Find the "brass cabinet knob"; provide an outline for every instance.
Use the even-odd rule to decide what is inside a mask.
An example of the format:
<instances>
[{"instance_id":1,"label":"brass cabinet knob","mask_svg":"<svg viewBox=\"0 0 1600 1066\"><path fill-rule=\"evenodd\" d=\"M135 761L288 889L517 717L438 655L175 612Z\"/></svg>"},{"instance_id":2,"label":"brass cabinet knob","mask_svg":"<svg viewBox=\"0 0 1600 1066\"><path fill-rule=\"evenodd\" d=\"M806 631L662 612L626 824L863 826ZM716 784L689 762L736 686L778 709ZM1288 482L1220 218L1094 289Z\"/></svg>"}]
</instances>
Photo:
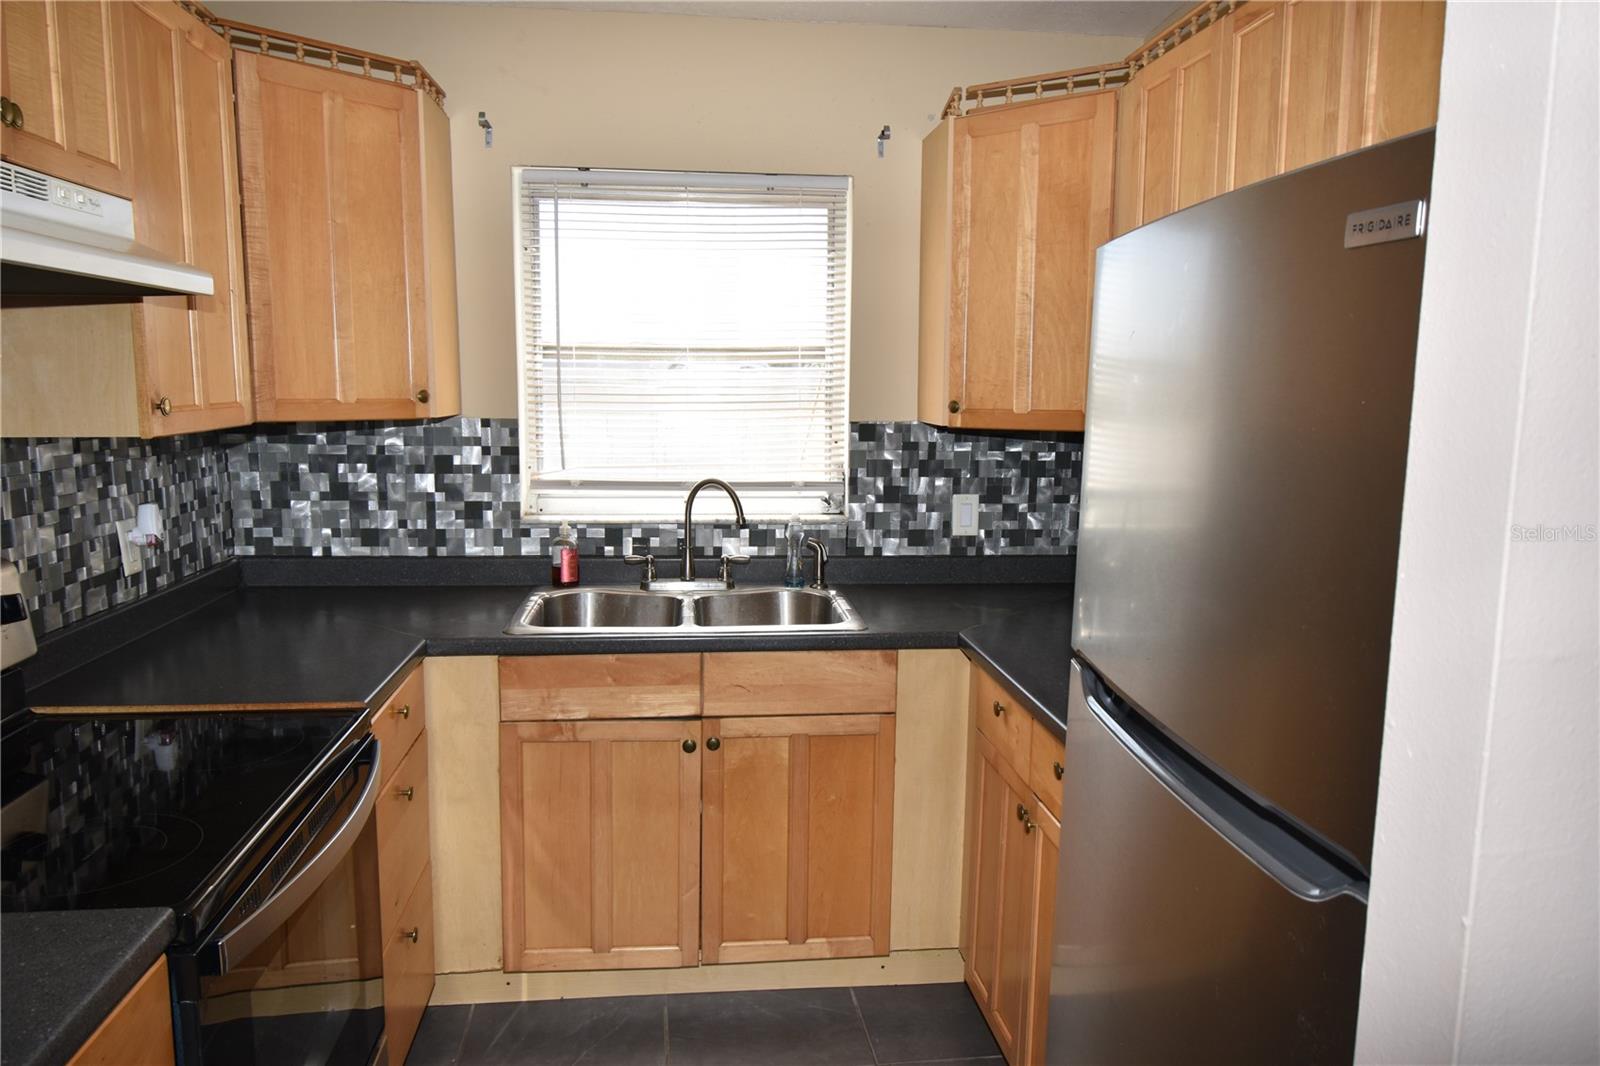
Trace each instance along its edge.
<instances>
[{"instance_id":1,"label":"brass cabinet knob","mask_svg":"<svg viewBox=\"0 0 1600 1066\"><path fill-rule=\"evenodd\" d=\"M1027 812L1026 808L1022 803L1018 803L1016 810L1016 815L1019 821L1024 821L1027 817Z\"/></svg>"},{"instance_id":2,"label":"brass cabinet knob","mask_svg":"<svg viewBox=\"0 0 1600 1066\"><path fill-rule=\"evenodd\" d=\"M1024 817L1023 823L1025 834L1030 834L1035 829L1035 824L1030 818Z\"/></svg>"},{"instance_id":3,"label":"brass cabinet knob","mask_svg":"<svg viewBox=\"0 0 1600 1066\"><path fill-rule=\"evenodd\" d=\"M948 409L950 413L959 413L961 409L960 401L952 400L948 404Z\"/></svg>"},{"instance_id":4,"label":"brass cabinet knob","mask_svg":"<svg viewBox=\"0 0 1600 1066\"><path fill-rule=\"evenodd\" d=\"M1063 779L1064 773L1064 768L1062 763L1056 760L1053 764L1053 769L1054 777L1058 780Z\"/></svg>"},{"instance_id":5,"label":"brass cabinet knob","mask_svg":"<svg viewBox=\"0 0 1600 1066\"><path fill-rule=\"evenodd\" d=\"M993 714L997 717L1001 716L1004 710L1003 706L998 700L993 702Z\"/></svg>"},{"instance_id":6,"label":"brass cabinet knob","mask_svg":"<svg viewBox=\"0 0 1600 1066\"><path fill-rule=\"evenodd\" d=\"M408 719L411 712L410 704L406 704L394 709L393 713L397 716L403 719Z\"/></svg>"},{"instance_id":7,"label":"brass cabinet knob","mask_svg":"<svg viewBox=\"0 0 1600 1066\"><path fill-rule=\"evenodd\" d=\"M720 739L716 737L706 739L706 749L712 751L720 750Z\"/></svg>"},{"instance_id":8,"label":"brass cabinet knob","mask_svg":"<svg viewBox=\"0 0 1600 1066\"><path fill-rule=\"evenodd\" d=\"M414 800L415 787L396 788L395 795L408 801Z\"/></svg>"},{"instance_id":9,"label":"brass cabinet knob","mask_svg":"<svg viewBox=\"0 0 1600 1066\"><path fill-rule=\"evenodd\" d=\"M696 740L691 739L683 740L682 749L685 753L693 753L697 748Z\"/></svg>"},{"instance_id":10,"label":"brass cabinet knob","mask_svg":"<svg viewBox=\"0 0 1600 1066\"><path fill-rule=\"evenodd\" d=\"M172 415L173 405L170 397L162 396L152 404L153 410L163 416L168 416Z\"/></svg>"},{"instance_id":11,"label":"brass cabinet knob","mask_svg":"<svg viewBox=\"0 0 1600 1066\"><path fill-rule=\"evenodd\" d=\"M417 403L422 404L428 403L430 399L430 393L428 389L424 388L418 390L415 394L415 399Z\"/></svg>"},{"instance_id":12,"label":"brass cabinet knob","mask_svg":"<svg viewBox=\"0 0 1600 1066\"><path fill-rule=\"evenodd\" d=\"M12 128L22 129L24 124L24 116L22 108L13 101L5 97L0 97L0 123Z\"/></svg>"},{"instance_id":13,"label":"brass cabinet knob","mask_svg":"<svg viewBox=\"0 0 1600 1066\"><path fill-rule=\"evenodd\" d=\"M402 936L407 939L415 945L419 940L420 934L420 927L414 927L413 929L402 932Z\"/></svg>"}]
</instances>

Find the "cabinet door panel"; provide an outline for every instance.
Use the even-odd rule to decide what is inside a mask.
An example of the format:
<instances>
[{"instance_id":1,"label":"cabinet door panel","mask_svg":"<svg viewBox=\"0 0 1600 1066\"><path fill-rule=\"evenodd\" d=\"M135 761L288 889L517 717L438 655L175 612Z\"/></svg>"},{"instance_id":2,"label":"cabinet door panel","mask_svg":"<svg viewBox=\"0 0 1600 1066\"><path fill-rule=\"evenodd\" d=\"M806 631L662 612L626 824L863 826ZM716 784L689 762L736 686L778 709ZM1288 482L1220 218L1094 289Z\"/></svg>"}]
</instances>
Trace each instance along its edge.
<instances>
[{"instance_id":1,"label":"cabinet door panel","mask_svg":"<svg viewBox=\"0 0 1600 1066\"><path fill-rule=\"evenodd\" d=\"M171 435L246 424L251 420L248 353L244 343L242 259L233 135L231 55L226 43L174 3L142 2L123 7L125 62L128 78L130 158L134 164L135 228L139 240L172 258L208 269L214 280L213 295L148 298L140 303L135 319L136 345L145 379L137 407L148 436Z\"/></svg>"},{"instance_id":2,"label":"cabinet door panel","mask_svg":"<svg viewBox=\"0 0 1600 1066\"><path fill-rule=\"evenodd\" d=\"M1218 193L1222 131L1224 59L1220 45L1221 27L1213 25L1195 36L1185 47L1191 49L1183 57L1179 68L1181 117L1176 134L1176 165L1173 198L1175 209L1183 209Z\"/></svg>"},{"instance_id":3,"label":"cabinet door panel","mask_svg":"<svg viewBox=\"0 0 1600 1066\"><path fill-rule=\"evenodd\" d=\"M1016 335L1017 278L1021 183L1021 139L1019 127L1011 126L993 130L967 129L960 142L960 200L966 207L968 259L964 269L966 310L964 408L1011 410L1015 387L1013 364Z\"/></svg>"},{"instance_id":4,"label":"cabinet door panel","mask_svg":"<svg viewBox=\"0 0 1600 1066\"><path fill-rule=\"evenodd\" d=\"M1048 1027L1051 957L1053 938L1053 916L1060 850L1060 827L1055 817L1046 810L1033 809L1037 855L1031 906L1033 925L1032 959L1028 993L1028 1015L1026 1044L1022 1059L1030 1066L1042 1066L1047 1061L1045 1041Z\"/></svg>"},{"instance_id":5,"label":"cabinet door panel","mask_svg":"<svg viewBox=\"0 0 1600 1066\"><path fill-rule=\"evenodd\" d=\"M1366 63L1364 124L1360 144L1364 146L1410 133L1434 124L1437 118L1439 79L1446 5L1440 0L1384 0L1361 4Z\"/></svg>"},{"instance_id":6,"label":"cabinet door panel","mask_svg":"<svg viewBox=\"0 0 1600 1066\"><path fill-rule=\"evenodd\" d=\"M1285 7L1286 62L1283 96L1283 142L1280 168L1286 172L1336 155L1346 150L1349 120L1343 104L1347 96L1349 36L1353 4L1294 0Z\"/></svg>"},{"instance_id":7,"label":"cabinet door panel","mask_svg":"<svg viewBox=\"0 0 1600 1066\"><path fill-rule=\"evenodd\" d=\"M505 968L510 971L661 967L695 965L699 900L700 830L699 721L611 721L501 725L502 842Z\"/></svg>"},{"instance_id":8,"label":"cabinet door panel","mask_svg":"<svg viewBox=\"0 0 1600 1066\"><path fill-rule=\"evenodd\" d=\"M1114 95L1100 93L1091 104L1064 112L1059 121L1043 122L1038 127L1037 194L1031 335L1026 380L1031 383L1030 410L1083 410L1085 401L1095 250L1111 236L1111 206L1116 112Z\"/></svg>"},{"instance_id":9,"label":"cabinet door panel","mask_svg":"<svg viewBox=\"0 0 1600 1066\"><path fill-rule=\"evenodd\" d=\"M893 794L894 720L892 715L831 715L827 716L707 719L703 793L704 823L702 958L707 963L861 956L887 953Z\"/></svg>"},{"instance_id":10,"label":"cabinet door panel","mask_svg":"<svg viewBox=\"0 0 1600 1066\"><path fill-rule=\"evenodd\" d=\"M247 261L252 295L249 324L257 371L258 418L272 420L420 417L430 410L415 398L427 384L430 323L422 240L422 162L417 90L244 51L236 56L241 169Z\"/></svg>"},{"instance_id":11,"label":"cabinet door panel","mask_svg":"<svg viewBox=\"0 0 1600 1066\"><path fill-rule=\"evenodd\" d=\"M1280 171L1280 129L1283 116L1283 12L1281 3L1251 3L1234 16L1229 103L1229 145L1225 187L1230 190L1272 176Z\"/></svg>"},{"instance_id":12,"label":"cabinet door panel","mask_svg":"<svg viewBox=\"0 0 1600 1066\"><path fill-rule=\"evenodd\" d=\"M131 194L130 168L125 165L129 141L123 125L123 92L120 45L122 4L103 0L7 0L0 8L0 93L23 109L23 129L0 128L0 153L9 161L124 197Z\"/></svg>"}]
</instances>

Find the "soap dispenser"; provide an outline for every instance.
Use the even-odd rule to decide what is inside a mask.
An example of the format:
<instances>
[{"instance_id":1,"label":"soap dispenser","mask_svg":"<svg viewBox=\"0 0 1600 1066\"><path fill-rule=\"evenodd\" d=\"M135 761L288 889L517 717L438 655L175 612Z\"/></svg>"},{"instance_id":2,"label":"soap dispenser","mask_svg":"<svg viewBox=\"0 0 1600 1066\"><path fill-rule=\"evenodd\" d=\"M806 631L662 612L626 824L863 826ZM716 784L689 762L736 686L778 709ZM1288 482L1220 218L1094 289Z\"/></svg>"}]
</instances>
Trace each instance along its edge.
<instances>
[{"instance_id":1,"label":"soap dispenser","mask_svg":"<svg viewBox=\"0 0 1600 1066\"><path fill-rule=\"evenodd\" d=\"M560 528L559 536L553 540L551 551L551 585L557 588L569 588L579 585L579 564L578 547L570 523L563 523Z\"/></svg>"},{"instance_id":2,"label":"soap dispenser","mask_svg":"<svg viewBox=\"0 0 1600 1066\"><path fill-rule=\"evenodd\" d=\"M803 568L806 534L796 515L788 522L785 533L787 551L784 584L787 588L803 588L805 584Z\"/></svg>"}]
</instances>

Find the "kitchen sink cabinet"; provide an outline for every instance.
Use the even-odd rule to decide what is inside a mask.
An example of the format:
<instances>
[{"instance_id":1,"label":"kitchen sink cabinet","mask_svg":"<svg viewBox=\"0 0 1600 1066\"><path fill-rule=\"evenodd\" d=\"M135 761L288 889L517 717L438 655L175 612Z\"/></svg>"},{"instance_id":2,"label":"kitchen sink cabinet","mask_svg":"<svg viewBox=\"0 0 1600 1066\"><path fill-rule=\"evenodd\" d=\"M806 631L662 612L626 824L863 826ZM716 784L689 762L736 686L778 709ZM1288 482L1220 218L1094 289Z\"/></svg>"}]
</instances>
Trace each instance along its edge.
<instances>
[{"instance_id":1,"label":"kitchen sink cabinet","mask_svg":"<svg viewBox=\"0 0 1600 1066\"><path fill-rule=\"evenodd\" d=\"M11 121L0 127L0 156L13 163L120 196L133 196L123 85L121 43L124 5L113 0L6 0L0 4L0 86Z\"/></svg>"},{"instance_id":2,"label":"kitchen sink cabinet","mask_svg":"<svg viewBox=\"0 0 1600 1066\"><path fill-rule=\"evenodd\" d=\"M918 417L926 422L958 428L1081 430L1083 425L1095 249L1111 236L1117 94L1109 90L995 108L943 121L923 142L922 242Z\"/></svg>"},{"instance_id":3,"label":"kitchen sink cabinet","mask_svg":"<svg viewBox=\"0 0 1600 1066\"><path fill-rule=\"evenodd\" d=\"M1140 69L1120 92L1115 230L1118 234L1220 193L1432 125L1436 118L1445 3L1434 0L1249 0Z\"/></svg>"},{"instance_id":4,"label":"kitchen sink cabinet","mask_svg":"<svg viewBox=\"0 0 1600 1066\"><path fill-rule=\"evenodd\" d=\"M1062 742L1024 711L1011 705L999 683L979 668L972 673L971 719L964 884L960 944L965 978L1009 1064L1043 1063L1049 992L1049 957L1060 835L1058 798L1051 804L1042 797L1061 793L1055 770ZM1015 715L1019 728L1008 728L1007 715Z\"/></svg>"},{"instance_id":5,"label":"kitchen sink cabinet","mask_svg":"<svg viewBox=\"0 0 1600 1066\"><path fill-rule=\"evenodd\" d=\"M437 418L459 412L459 375L448 122L441 108L421 89L240 50L234 53L246 268L250 294L248 326L255 366L256 418L261 421Z\"/></svg>"},{"instance_id":6,"label":"kitchen sink cabinet","mask_svg":"<svg viewBox=\"0 0 1600 1066\"><path fill-rule=\"evenodd\" d=\"M768 716L705 719L702 959L706 964L879 955L888 954L894 777L894 715L843 715Z\"/></svg>"},{"instance_id":7,"label":"kitchen sink cabinet","mask_svg":"<svg viewBox=\"0 0 1600 1066\"><path fill-rule=\"evenodd\" d=\"M701 851L701 723L698 719L513 722L501 724L501 807L504 967L508 971L566 970L693 966L697 964Z\"/></svg>"}]
</instances>

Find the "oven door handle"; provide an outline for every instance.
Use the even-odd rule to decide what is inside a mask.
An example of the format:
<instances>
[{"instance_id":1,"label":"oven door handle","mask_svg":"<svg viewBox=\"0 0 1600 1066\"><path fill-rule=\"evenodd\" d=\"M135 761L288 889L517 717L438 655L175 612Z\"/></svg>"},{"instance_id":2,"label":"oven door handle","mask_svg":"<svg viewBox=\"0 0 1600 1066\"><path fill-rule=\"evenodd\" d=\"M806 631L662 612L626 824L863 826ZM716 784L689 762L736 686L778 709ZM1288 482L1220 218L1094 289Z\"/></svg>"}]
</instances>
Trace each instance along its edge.
<instances>
[{"instance_id":1,"label":"oven door handle","mask_svg":"<svg viewBox=\"0 0 1600 1066\"><path fill-rule=\"evenodd\" d=\"M298 867L252 915L217 940L219 974L226 974L265 940L267 936L303 905L351 850L365 828L376 804L381 774L381 753L378 740L373 739L351 764L352 771L364 762L370 765L369 776L355 807L338 829L315 854L299 863Z\"/></svg>"}]
</instances>

